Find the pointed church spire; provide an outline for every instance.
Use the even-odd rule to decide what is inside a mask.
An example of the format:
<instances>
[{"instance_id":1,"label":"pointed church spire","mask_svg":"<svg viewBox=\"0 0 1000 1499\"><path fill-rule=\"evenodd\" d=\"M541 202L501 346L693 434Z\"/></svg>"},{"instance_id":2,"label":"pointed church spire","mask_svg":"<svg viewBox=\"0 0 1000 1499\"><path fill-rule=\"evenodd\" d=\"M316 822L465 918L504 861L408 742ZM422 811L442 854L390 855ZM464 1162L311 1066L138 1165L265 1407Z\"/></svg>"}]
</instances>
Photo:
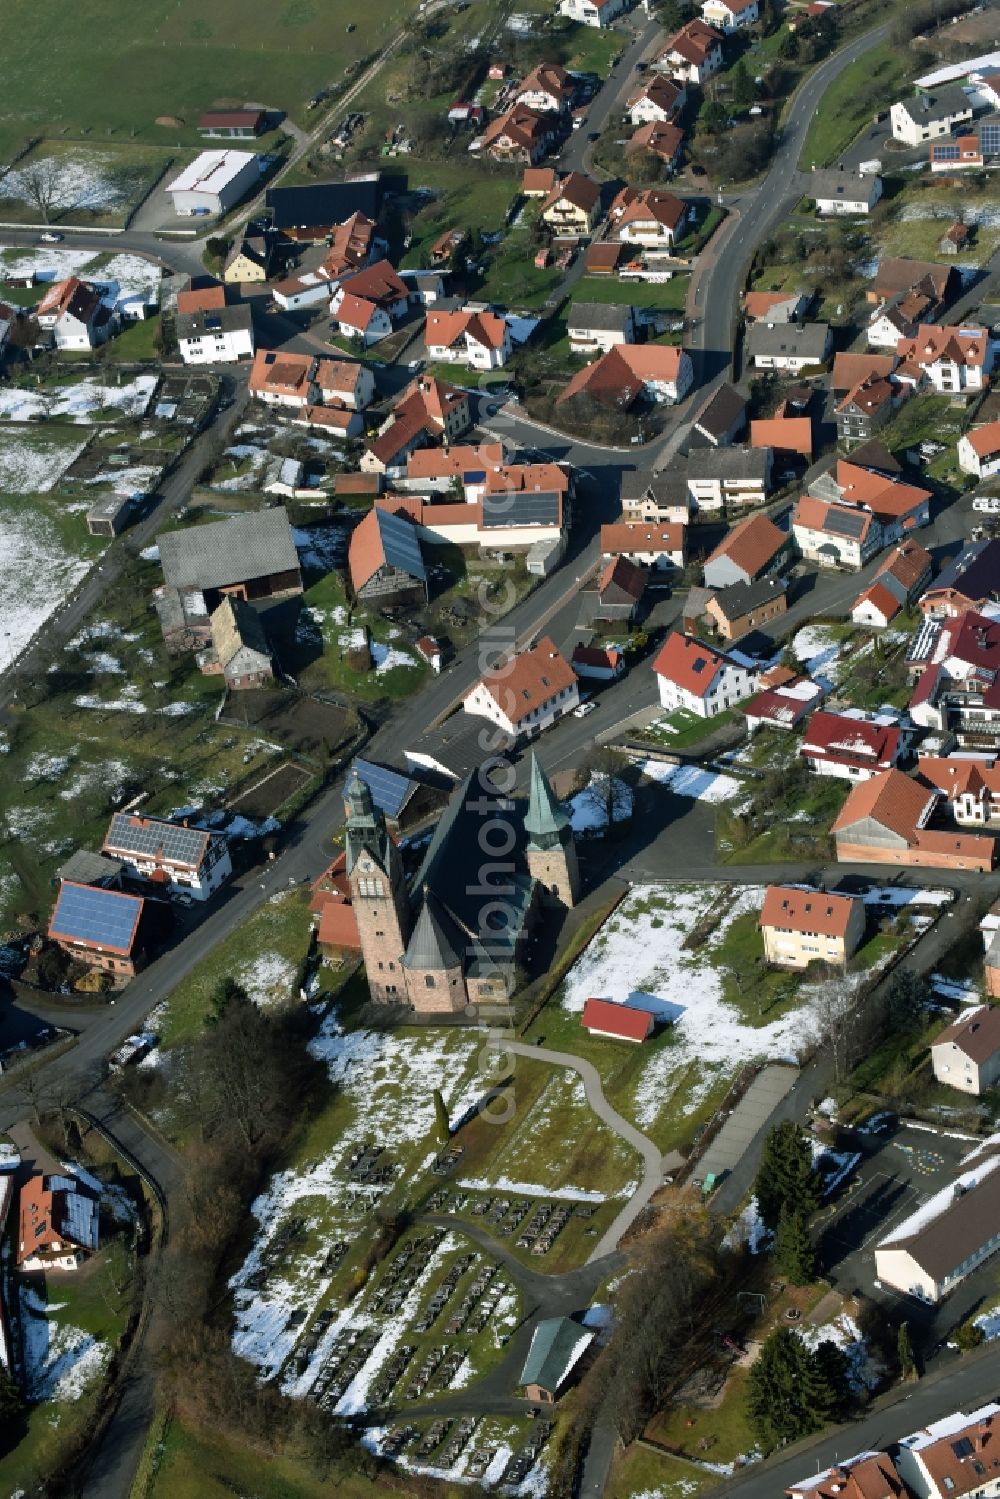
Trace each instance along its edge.
<instances>
[{"instance_id":1,"label":"pointed church spire","mask_svg":"<svg viewBox=\"0 0 1000 1499\"><path fill-rule=\"evenodd\" d=\"M561 835L570 824L570 819L555 797L547 777L534 751L531 758L531 775L528 811L524 820L524 827L533 845L549 843L554 840L559 841Z\"/></svg>"}]
</instances>

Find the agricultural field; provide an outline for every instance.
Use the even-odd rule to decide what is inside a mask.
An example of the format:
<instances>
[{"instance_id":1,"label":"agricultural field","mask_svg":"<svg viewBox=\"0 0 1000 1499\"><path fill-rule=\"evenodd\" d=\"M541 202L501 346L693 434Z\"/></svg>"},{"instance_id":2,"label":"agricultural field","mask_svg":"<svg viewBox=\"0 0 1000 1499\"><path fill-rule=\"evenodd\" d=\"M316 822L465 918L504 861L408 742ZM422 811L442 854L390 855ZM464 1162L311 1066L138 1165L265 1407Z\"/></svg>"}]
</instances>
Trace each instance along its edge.
<instances>
[{"instance_id":1,"label":"agricultural field","mask_svg":"<svg viewBox=\"0 0 1000 1499\"><path fill-rule=\"evenodd\" d=\"M62 14L54 31L49 11L26 0L9 0L4 13L10 75L0 107L0 160L6 161L28 135L87 134L88 141L138 141L166 147L199 144L195 123L204 109L253 101L286 112L304 124L308 97L317 89L343 80L347 68L386 43L415 5L373 0L359 26L356 8L345 0L287 0L278 6L259 0L217 0L209 9L190 0L155 0L141 7L123 8L114 0L97 0L90 6ZM44 70L35 65L41 55L46 59Z\"/></svg>"}]
</instances>

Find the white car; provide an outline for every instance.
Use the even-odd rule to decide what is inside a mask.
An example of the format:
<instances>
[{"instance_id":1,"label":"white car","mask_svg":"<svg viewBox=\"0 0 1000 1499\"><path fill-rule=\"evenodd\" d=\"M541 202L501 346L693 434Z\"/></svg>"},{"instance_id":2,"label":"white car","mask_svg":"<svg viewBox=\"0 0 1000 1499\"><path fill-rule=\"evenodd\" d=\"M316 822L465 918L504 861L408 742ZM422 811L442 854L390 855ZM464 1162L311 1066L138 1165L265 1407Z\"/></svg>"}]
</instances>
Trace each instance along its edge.
<instances>
[{"instance_id":1,"label":"white car","mask_svg":"<svg viewBox=\"0 0 1000 1499\"><path fill-rule=\"evenodd\" d=\"M46 231L40 235L40 242L45 243L60 243L63 239L63 235L53 231Z\"/></svg>"},{"instance_id":2,"label":"white car","mask_svg":"<svg viewBox=\"0 0 1000 1499\"><path fill-rule=\"evenodd\" d=\"M973 499L973 510L982 513L1000 513L1000 496L979 495Z\"/></svg>"},{"instance_id":3,"label":"white car","mask_svg":"<svg viewBox=\"0 0 1000 1499\"><path fill-rule=\"evenodd\" d=\"M586 701L578 704L572 711L575 717L582 718L596 710L598 704L593 701Z\"/></svg>"}]
</instances>

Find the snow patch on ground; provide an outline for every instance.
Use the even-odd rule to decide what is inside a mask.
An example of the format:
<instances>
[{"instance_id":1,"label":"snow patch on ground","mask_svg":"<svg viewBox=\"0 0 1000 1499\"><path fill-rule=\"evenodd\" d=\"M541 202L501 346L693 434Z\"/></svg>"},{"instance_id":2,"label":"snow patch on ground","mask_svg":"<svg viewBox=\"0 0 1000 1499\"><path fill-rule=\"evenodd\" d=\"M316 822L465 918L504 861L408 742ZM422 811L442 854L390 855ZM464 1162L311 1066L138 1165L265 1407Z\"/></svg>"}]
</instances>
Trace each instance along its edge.
<instances>
[{"instance_id":1,"label":"snow patch on ground","mask_svg":"<svg viewBox=\"0 0 1000 1499\"><path fill-rule=\"evenodd\" d=\"M814 1349L825 1341L832 1342L842 1350L848 1361L848 1382L854 1391L875 1390L882 1381L886 1372L885 1365L871 1353L867 1341L862 1335L857 1323L849 1313L843 1312L832 1321L821 1326L800 1329L800 1334L809 1348Z\"/></svg>"},{"instance_id":2,"label":"snow patch on ground","mask_svg":"<svg viewBox=\"0 0 1000 1499\"><path fill-rule=\"evenodd\" d=\"M86 379L76 383L44 390L34 389L20 389L10 386L0 388L0 418L16 422L25 422L42 417L63 417L78 423L87 423L97 411L113 410L135 417L144 416L158 382L158 376L141 375L119 384L109 385L95 379Z\"/></svg>"},{"instance_id":3,"label":"snow patch on ground","mask_svg":"<svg viewBox=\"0 0 1000 1499\"><path fill-rule=\"evenodd\" d=\"M0 494L27 494L44 493L51 490L65 471L77 458L85 445L85 441L74 444L51 440L34 428L29 435L8 428L0 436Z\"/></svg>"},{"instance_id":4,"label":"snow patch on ground","mask_svg":"<svg viewBox=\"0 0 1000 1499\"><path fill-rule=\"evenodd\" d=\"M561 1187L557 1189L549 1189L537 1184L511 1180L505 1176L501 1175L490 1181L485 1178L467 1178L457 1181L456 1185L461 1188L471 1190L507 1193L523 1196L560 1200L601 1203L606 1200L604 1193L573 1187Z\"/></svg>"},{"instance_id":5,"label":"snow patch on ground","mask_svg":"<svg viewBox=\"0 0 1000 1499\"><path fill-rule=\"evenodd\" d=\"M797 659L804 667L809 676L827 684L836 683L838 675L838 662L843 646L828 626L811 624L799 629L792 642L792 650Z\"/></svg>"},{"instance_id":6,"label":"snow patch on ground","mask_svg":"<svg viewBox=\"0 0 1000 1499\"><path fill-rule=\"evenodd\" d=\"M52 1320L51 1314L59 1309L55 1304L46 1306L31 1286L21 1285L20 1290L20 1305L24 1355L26 1393L32 1401L70 1401L78 1398L103 1371L112 1353L109 1345L78 1328Z\"/></svg>"},{"instance_id":7,"label":"snow patch on ground","mask_svg":"<svg viewBox=\"0 0 1000 1499\"><path fill-rule=\"evenodd\" d=\"M65 547L54 525L42 511L10 508L0 510L0 568L4 581L0 594L0 669L6 668L20 653L36 633L90 570L91 562ZM5 393L0 388L0 402Z\"/></svg>"},{"instance_id":8,"label":"snow patch on ground","mask_svg":"<svg viewBox=\"0 0 1000 1499\"><path fill-rule=\"evenodd\" d=\"M243 986L254 1003L260 1006L266 1006L290 997L296 974L296 965L279 953L265 953L253 959L248 965L238 968L234 974L235 980Z\"/></svg>"},{"instance_id":9,"label":"snow patch on ground","mask_svg":"<svg viewBox=\"0 0 1000 1499\"><path fill-rule=\"evenodd\" d=\"M631 788L617 776L611 778L611 786L609 791L608 774L597 772L592 775L589 784L565 804L575 834L598 834L604 832L611 822L616 823L627 821L631 817L633 809L633 794Z\"/></svg>"},{"instance_id":10,"label":"snow patch on ground","mask_svg":"<svg viewBox=\"0 0 1000 1499\"><path fill-rule=\"evenodd\" d=\"M651 759L638 761L638 768L644 776L653 781L667 785L675 794L711 803L719 803L729 800L744 789L741 783L733 777L694 765L677 766Z\"/></svg>"},{"instance_id":11,"label":"snow patch on ground","mask_svg":"<svg viewBox=\"0 0 1000 1499\"><path fill-rule=\"evenodd\" d=\"M410 653L401 649L372 640L369 644L376 674L383 675L398 667L419 665L416 657Z\"/></svg>"}]
</instances>

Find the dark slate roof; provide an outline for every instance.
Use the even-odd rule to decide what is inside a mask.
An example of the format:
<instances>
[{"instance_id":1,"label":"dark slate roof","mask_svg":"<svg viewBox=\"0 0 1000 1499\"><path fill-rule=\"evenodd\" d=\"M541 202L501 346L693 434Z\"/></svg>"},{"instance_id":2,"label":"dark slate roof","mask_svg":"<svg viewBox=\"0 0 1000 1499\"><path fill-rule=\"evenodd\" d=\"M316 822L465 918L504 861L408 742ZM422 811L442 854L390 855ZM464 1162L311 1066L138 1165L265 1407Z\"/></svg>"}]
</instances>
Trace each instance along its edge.
<instances>
[{"instance_id":1,"label":"dark slate roof","mask_svg":"<svg viewBox=\"0 0 1000 1499\"><path fill-rule=\"evenodd\" d=\"M419 970L437 970L463 966L463 957L468 940L437 902L432 892L425 890L423 905L402 961L404 967Z\"/></svg>"},{"instance_id":2,"label":"dark slate roof","mask_svg":"<svg viewBox=\"0 0 1000 1499\"><path fill-rule=\"evenodd\" d=\"M1000 590L1000 540L992 539L975 542L964 548L953 561L943 569L933 584L934 593L956 588L966 597L974 601L996 599Z\"/></svg>"},{"instance_id":3,"label":"dark slate roof","mask_svg":"<svg viewBox=\"0 0 1000 1499\"><path fill-rule=\"evenodd\" d=\"M725 381L715 392L696 418L694 425L710 436L721 437L741 418L745 421L748 401L729 383Z\"/></svg>"},{"instance_id":4,"label":"dark slate roof","mask_svg":"<svg viewBox=\"0 0 1000 1499\"><path fill-rule=\"evenodd\" d=\"M1000 1168L995 1167L960 1192L955 1191L952 1200L939 1214L918 1225L912 1233L906 1234L906 1219L886 1239L880 1240L879 1248L905 1248L923 1269L937 1281L955 1272L966 1259L981 1250L995 1232L1000 1218ZM945 1188L939 1196L943 1196L949 1189Z\"/></svg>"},{"instance_id":5,"label":"dark slate roof","mask_svg":"<svg viewBox=\"0 0 1000 1499\"><path fill-rule=\"evenodd\" d=\"M968 96L959 84L955 83L924 93L919 93L910 98L899 102L913 121L923 125L971 110L972 106Z\"/></svg>"},{"instance_id":6,"label":"dark slate roof","mask_svg":"<svg viewBox=\"0 0 1000 1499\"><path fill-rule=\"evenodd\" d=\"M293 187L275 187L267 190L266 203L271 212L273 225L279 230L320 226L332 226L344 223L357 211L375 221L379 215L380 183L377 176L348 182L318 184Z\"/></svg>"},{"instance_id":7,"label":"dark slate roof","mask_svg":"<svg viewBox=\"0 0 1000 1499\"><path fill-rule=\"evenodd\" d=\"M747 357L764 356L790 356L816 363L823 360L828 345L829 329L827 323L780 324L770 325L763 321L756 321L749 330L747 341Z\"/></svg>"},{"instance_id":8,"label":"dark slate roof","mask_svg":"<svg viewBox=\"0 0 1000 1499\"><path fill-rule=\"evenodd\" d=\"M629 326L632 315L632 307L627 304L608 304L584 302L577 302L572 305L567 322L568 329L616 331L623 331Z\"/></svg>"},{"instance_id":9,"label":"dark slate roof","mask_svg":"<svg viewBox=\"0 0 1000 1499\"><path fill-rule=\"evenodd\" d=\"M727 619L732 620L745 616L749 611L762 605L771 599L784 596L787 590L787 584L783 579L764 578L748 583L739 582L713 592L716 601L723 611Z\"/></svg>"},{"instance_id":10,"label":"dark slate roof","mask_svg":"<svg viewBox=\"0 0 1000 1499\"><path fill-rule=\"evenodd\" d=\"M85 849L77 849L56 871L56 877L61 880L67 880L86 885L96 885L120 876L123 868L122 862L115 858Z\"/></svg>"},{"instance_id":11,"label":"dark slate roof","mask_svg":"<svg viewBox=\"0 0 1000 1499\"><path fill-rule=\"evenodd\" d=\"M482 746L483 722L474 716L459 712L453 715L439 726L424 731L406 751L406 758L414 765L422 765L426 759L434 762L458 781L462 780L483 763L484 753ZM511 746L511 742L491 727L490 738L496 745L496 753L503 755Z\"/></svg>"},{"instance_id":12,"label":"dark slate roof","mask_svg":"<svg viewBox=\"0 0 1000 1499\"><path fill-rule=\"evenodd\" d=\"M170 586L181 589L219 588L255 578L298 569L299 561L287 513L282 506L237 516L223 521L160 534L157 539L165 580Z\"/></svg>"},{"instance_id":13,"label":"dark slate roof","mask_svg":"<svg viewBox=\"0 0 1000 1499\"><path fill-rule=\"evenodd\" d=\"M623 501L648 497L659 507L665 509L672 504L686 504L688 491L685 475L681 472L674 470L653 475L641 472L624 472L621 477L620 494Z\"/></svg>"},{"instance_id":14,"label":"dark slate roof","mask_svg":"<svg viewBox=\"0 0 1000 1499\"><path fill-rule=\"evenodd\" d=\"M252 328L252 310L249 303L238 303L215 308L202 309L189 313L178 313L176 317L176 332L178 339L188 339L200 337L208 333L226 332Z\"/></svg>"},{"instance_id":15,"label":"dark slate roof","mask_svg":"<svg viewBox=\"0 0 1000 1499\"><path fill-rule=\"evenodd\" d=\"M752 479L765 482L768 471L768 454L766 450L737 446L717 448L711 447L693 450L688 457L688 476L693 479Z\"/></svg>"},{"instance_id":16,"label":"dark slate roof","mask_svg":"<svg viewBox=\"0 0 1000 1499\"><path fill-rule=\"evenodd\" d=\"M558 1390L570 1370L594 1337L594 1333L566 1316L544 1320L536 1326L519 1381L520 1386L535 1384L554 1393Z\"/></svg>"}]
</instances>

